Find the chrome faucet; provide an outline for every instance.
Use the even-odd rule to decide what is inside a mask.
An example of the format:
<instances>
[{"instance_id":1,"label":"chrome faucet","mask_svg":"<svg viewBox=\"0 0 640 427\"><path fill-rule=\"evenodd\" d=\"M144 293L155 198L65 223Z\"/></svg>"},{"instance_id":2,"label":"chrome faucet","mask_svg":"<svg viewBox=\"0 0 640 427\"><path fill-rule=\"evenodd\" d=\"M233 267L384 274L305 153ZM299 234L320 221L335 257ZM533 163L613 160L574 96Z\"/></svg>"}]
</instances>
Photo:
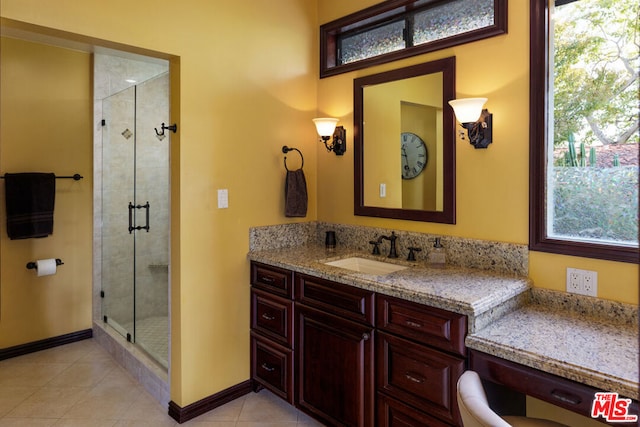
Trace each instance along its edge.
<instances>
[{"instance_id":1,"label":"chrome faucet","mask_svg":"<svg viewBox=\"0 0 640 427\"><path fill-rule=\"evenodd\" d=\"M384 240L389 240L390 242L390 248L388 256L390 258L398 258L396 247L396 241L397 237L393 231L390 236L384 236L384 235L379 237L377 243L379 244Z\"/></svg>"}]
</instances>

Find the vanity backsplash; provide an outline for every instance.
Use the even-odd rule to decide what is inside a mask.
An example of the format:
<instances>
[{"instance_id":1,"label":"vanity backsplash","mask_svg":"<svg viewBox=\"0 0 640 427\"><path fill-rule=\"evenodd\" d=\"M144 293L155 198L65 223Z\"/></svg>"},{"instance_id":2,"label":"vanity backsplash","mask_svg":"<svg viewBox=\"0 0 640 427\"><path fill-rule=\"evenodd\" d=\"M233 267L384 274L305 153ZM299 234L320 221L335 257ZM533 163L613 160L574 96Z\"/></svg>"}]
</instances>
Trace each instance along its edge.
<instances>
[{"instance_id":1,"label":"vanity backsplash","mask_svg":"<svg viewBox=\"0 0 640 427\"><path fill-rule=\"evenodd\" d=\"M382 228L320 222L305 222L256 227L250 228L250 251L277 249L313 244L324 246L326 231L335 231L337 246L354 250L371 253L372 245L368 243L382 235L390 235L393 230L398 237L396 242L399 259L406 259L409 247L416 247L422 250L416 254L417 263L426 263L436 237L440 237L446 252L447 264L462 267L472 268L522 276L528 276L528 249L526 245L471 239ZM380 251L383 257L388 253L388 241L380 246Z\"/></svg>"}]
</instances>

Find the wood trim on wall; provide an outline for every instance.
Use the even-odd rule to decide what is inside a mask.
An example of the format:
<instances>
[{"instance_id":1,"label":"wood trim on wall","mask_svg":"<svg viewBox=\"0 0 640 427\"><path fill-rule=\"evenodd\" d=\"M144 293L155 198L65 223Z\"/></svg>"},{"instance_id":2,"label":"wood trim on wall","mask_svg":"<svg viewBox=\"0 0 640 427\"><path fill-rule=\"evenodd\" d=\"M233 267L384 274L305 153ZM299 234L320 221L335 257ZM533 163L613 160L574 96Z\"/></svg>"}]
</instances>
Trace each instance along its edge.
<instances>
[{"instance_id":1,"label":"wood trim on wall","mask_svg":"<svg viewBox=\"0 0 640 427\"><path fill-rule=\"evenodd\" d=\"M186 406L183 408L174 402L170 400L168 414L180 424L185 422L247 394L252 391L252 383L250 379L212 395Z\"/></svg>"},{"instance_id":2,"label":"wood trim on wall","mask_svg":"<svg viewBox=\"0 0 640 427\"><path fill-rule=\"evenodd\" d=\"M36 341L28 343L10 347L4 349L0 349L0 361L15 357L24 355L43 350L91 338L94 335L92 329L87 329L59 336L58 336Z\"/></svg>"}]
</instances>

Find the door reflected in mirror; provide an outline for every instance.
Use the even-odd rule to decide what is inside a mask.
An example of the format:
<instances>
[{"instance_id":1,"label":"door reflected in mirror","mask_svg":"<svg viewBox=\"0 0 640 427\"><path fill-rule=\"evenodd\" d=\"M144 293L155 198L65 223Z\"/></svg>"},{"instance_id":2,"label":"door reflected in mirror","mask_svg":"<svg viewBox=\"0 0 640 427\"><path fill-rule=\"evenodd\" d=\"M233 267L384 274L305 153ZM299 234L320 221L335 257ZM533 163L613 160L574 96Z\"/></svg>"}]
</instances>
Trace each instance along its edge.
<instances>
[{"instance_id":1,"label":"door reflected in mirror","mask_svg":"<svg viewBox=\"0 0 640 427\"><path fill-rule=\"evenodd\" d=\"M454 57L355 79L354 84L355 191L355 215L361 215L446 223L455 223L455 119L447 101L455 98L455 59Z\"/></svg>"}]
</instances>

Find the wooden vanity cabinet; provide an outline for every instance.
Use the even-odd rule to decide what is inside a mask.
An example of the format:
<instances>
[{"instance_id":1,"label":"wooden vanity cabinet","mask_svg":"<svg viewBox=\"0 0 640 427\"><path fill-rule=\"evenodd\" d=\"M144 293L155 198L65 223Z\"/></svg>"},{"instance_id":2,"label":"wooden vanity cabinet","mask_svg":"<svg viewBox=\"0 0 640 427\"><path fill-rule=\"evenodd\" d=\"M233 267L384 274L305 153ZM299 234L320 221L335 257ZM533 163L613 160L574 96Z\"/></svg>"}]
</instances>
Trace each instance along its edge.
<instances>
[{"instance_id":1,"label":"wooden vanity cabinet","mask_svg":"<svg viewBox=\"0 0 640 427\"><path fill-rule=\"evenodd\" d=\"M254 391L263 386L290 403L294 404L294 381L293 324L294 320L293 287L293 273L287 270L255 263L251 263L251 274L251 377Z\"/></svg>"},{"instance_id":2,"label":"wooden vanity cabinet","mask_svg":"<svg viewBox=\"0 0 640 427\"><path fill-rule=\"evenodd\" d=\"M405 427L414 426L442 427L461 424L456 403L456 383L465 368L467 351L463 341L467 332L466 316L379 294L363 289L258 263L251 262L251 378L255 390L265 387L326 425L362 427L381 426Z\"/></svg>"},{"instance_id":3,"label":"wooden vanity cabinet","mask_svg":"<svg viewBox=\"0 0 640 427\"><path fill-rule=\"evenodd\" d=\"M296 403L299 408L329 425L362 427L374 425L374 378L373 313L374 293L369 291L301 274L296 274L296 358L297 394Z\"/></svg>"},{"instance_id":4,"label":"wooden vanity cabinet","mask_svg":"<svg viewBox=\"0 0 640 427\"><path fill-rule=\"evenodd\" d=\"M467 330L466 316L383 295L377 295L376 305L377 319L376 347L378 407L378 426L399 426L406 425L423 426L446 425L461 425L456 399L456 387L458 379L465 369L466 361L466 351L464 340Z\"/></svg>"}]
</instances>

